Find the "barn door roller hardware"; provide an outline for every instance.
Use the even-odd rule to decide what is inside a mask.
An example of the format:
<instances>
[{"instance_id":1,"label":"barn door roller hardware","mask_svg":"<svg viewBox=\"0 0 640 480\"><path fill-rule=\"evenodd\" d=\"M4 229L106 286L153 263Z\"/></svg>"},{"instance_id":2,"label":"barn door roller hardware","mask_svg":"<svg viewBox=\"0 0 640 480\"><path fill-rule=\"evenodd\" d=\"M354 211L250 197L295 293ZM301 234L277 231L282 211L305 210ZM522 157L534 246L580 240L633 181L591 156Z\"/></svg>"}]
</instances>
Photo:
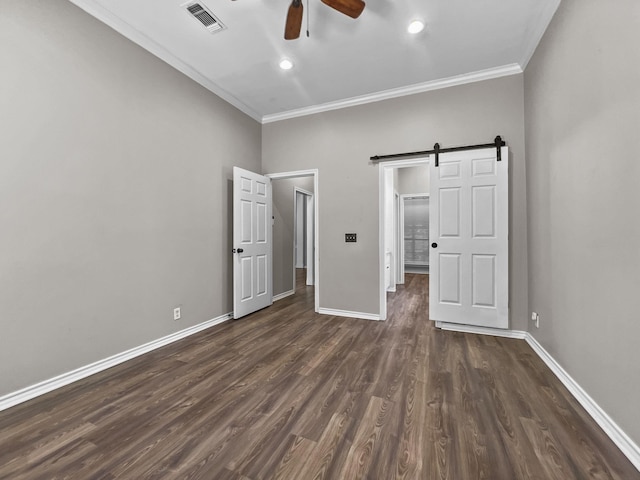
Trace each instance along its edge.
<instances>
[{"instance_id":1,"label":"barn door roller hardware","mask_svg":"<svg viewBox=\"0 0 640 480\"><path fill-rule=\"evenodd\" d=\"M395 154L385 155L378 155L370 157L370 160L375 163L388 160L394 160L412 157L424 156L433 154L435 157L435 166L439 167L439 155L444 153L480 149L495 147L497 151L497 161L501 161L501 147L507 145L498 134L495 138L493 143L473 145L455 147L443 148L440 147L439 143L436 143L433 150L421 151Z\"/></svg>"}]
</instances>

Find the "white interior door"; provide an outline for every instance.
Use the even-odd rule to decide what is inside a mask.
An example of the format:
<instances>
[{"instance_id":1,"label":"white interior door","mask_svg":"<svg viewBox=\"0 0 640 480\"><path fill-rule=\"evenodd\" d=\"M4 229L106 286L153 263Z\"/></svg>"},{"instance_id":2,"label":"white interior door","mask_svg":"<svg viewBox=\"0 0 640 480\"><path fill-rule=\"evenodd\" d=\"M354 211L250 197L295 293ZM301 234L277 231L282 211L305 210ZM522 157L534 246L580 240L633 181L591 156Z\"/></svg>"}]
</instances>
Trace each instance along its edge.
<instances>
[{"instance_id":1,"label":"white interior door","mask_svg":"<svg viewBox=\"0 0 640 480\"><path fill-rule=\"evenodd\" d=\"M249 171L234 167L233 235L234 297L234 318L239 318L272 304L272 196L271 179Z\"/></svg>"},{"instance_id":2,"label":"white interior door","mask_svg":"<svg viewBox=\"0 0 640 480\"><path fill-rule=\"evenodd\" d=\"M492 148L440 154L438 168L434 161L430 162L431 184L430 235L431 245L430 264L430 296L429 301L430 319L443 322L498 328L509 328L508 293L508 147L501 147L501 161L497 161L496 149Z\"/></svg>"}]
</instances>

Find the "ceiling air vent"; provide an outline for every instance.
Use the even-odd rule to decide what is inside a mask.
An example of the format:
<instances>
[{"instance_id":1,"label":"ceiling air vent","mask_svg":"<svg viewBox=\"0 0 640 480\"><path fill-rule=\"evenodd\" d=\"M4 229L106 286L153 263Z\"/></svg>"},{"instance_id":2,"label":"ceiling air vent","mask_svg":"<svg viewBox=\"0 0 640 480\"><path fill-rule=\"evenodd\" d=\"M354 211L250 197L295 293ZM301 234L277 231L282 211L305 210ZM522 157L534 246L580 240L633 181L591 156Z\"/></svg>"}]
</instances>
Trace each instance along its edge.
<instances>
[{"instance_id":1,"label":"ceiling air vent","mask_svg":"<svg viewBox=\"0 0 640 480\"><path fill-rule=\"evenodd\" d=\"M190 14L202 24L211 32L216 32L221 30L225 28L225 27L205 6L200 3L191 3L191 2L184 5Z\"/></svg>"}]
</instances>

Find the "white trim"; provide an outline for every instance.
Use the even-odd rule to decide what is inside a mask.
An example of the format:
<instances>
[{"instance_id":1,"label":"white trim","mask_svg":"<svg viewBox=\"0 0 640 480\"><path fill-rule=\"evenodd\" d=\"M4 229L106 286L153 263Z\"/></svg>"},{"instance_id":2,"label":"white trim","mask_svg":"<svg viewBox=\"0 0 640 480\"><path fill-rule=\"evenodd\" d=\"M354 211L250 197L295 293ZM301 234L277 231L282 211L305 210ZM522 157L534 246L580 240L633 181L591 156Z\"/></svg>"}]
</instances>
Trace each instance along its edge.
<instances>
[{"instance_id":1,"label":"white trim","mask_svg":"<svg viewBox=\"0 0 640 480\"><path fill-rule=\"evenodd\" d=\"M313 196L313 193L306 190L302 188L295 186L294 185L294 190L303 194L304 195L309 196Z\"/></svg>"},{"instance_id":2,"label":"white trim","mask_svg":"<svg viewBox=\"0 0 640 480\"><path fill-rule=\"evenodd\" d=\"M393 235L392 236L392 269L390 273L391 283L391 287L390 292L397 292L397 287L399 274L398 271L398 266L400 263L399 258L399 247L400 241L399 237L400 233L399 222L399 206L400 202L399 195L394 185L393 191L392 214Z\"/></svg>"},{"instance_id":3,"label":"white trim","mask_svg":"<svg viewBox=\"0 0 640 480\"><path fill-rule=\"evenodd\" d=\"M298 224L298 199L297 195L298 191L298 187L294 187L293 196L293 225L292 234L293 240L292 245L293 243L292 255L293 259L292 278L294 290L296 286L296 270L299 268L304 268L306 265L299 266L298 257L298 247L299 249L298 240L299 227ZM307 196L304 193L300 192L303 196Z\"/></svg>"},{"instance_id":4,"label":"white trim","mask_svg":"<svg viewBox=\"0 0 640 480\"><path fill-rule=\"evenodd\" d=\"M325 315L337 316L344 317L360 319L377 321L381 320L380 316L375 314L359 312L341 310L337 309L324 308L320 308L317 313Z\"/></svg>"},{"instance_id":5,"label":"white trim","mask_svg":"<svg viewBox=\"0 0 640 480\"><path fill-rule=\"evenodd\" d=\"M314 309L317 314L319 312L320 296L319 265L319 184L319 169L309 169L305 170L265 174L265 176L272 179L284 179L311 176L314 178L314 191L313 195L314 199L313 203L314 211L314 242L315 246L314 251Z\"/></svg>"},{"instance_id":6,"label":"white trim","mask_svg":"<svg viewBox=\"0 0 640 480\"><path fill-rule=\"evenodd\" d=\"M439 89L522 73L524 67L530 58L543 34L547 23L541 21L533 32L531 38L526 42L528 46L524 60L520 65L514 63L508 65L397 88L307 107L263 116L254 110L241 100L219 86L196 69L180 59L164 47L104 7L94 0L69 0L75 5L176 69L255 120L263 124L369 103ZM542 19L550 18L558 7L556 3L546 9L540 17Z\"/></svg>"},{"instance_id":7,"label":"white trim","mask_svg":"<svg viewBox=\"0 0 640 480\"><path fill-rule=\"evenodd\" d=\"M386 191L385 172L387 167L380 164L379 173L379 305L379 315L381 320L386 320L387 316L387 291L385 279L386 260L385 243L385 203Z\"/></svg>"},{"instance_id":8,"label":"white trim","mask_svg":"<svg viewBox=\"0 0 640 480\"><path fill-rule=\"evenodd\" d=\"M513 75L521 74L524 70L516 63L508 65L455 76L382 91L302 108L263 116L262 123L264 124L345 108L414 94L492 79Z\"/></svg>"},{"instance_id":9,"label":"white trim","mask_svg":"<svg viewBox=\"0 0 640 480\"><path fill-rule=\"evenodd\" d=\"M511 330L503 330L439 322L435 322L437 327L445 330L476 334L481 334L525 340L534 351L580 404L609 437L634 466L640 472L640 448L595 401L564 369L542 346L530 332Z\"/></svg>"},{"instance_id":10,"label":"white trim","mask_svg":"<svg viewBox=\"0 0 640 480\"><path fill-rule=\"evenodd\" d=\"M306 233L305 231L306 238L307 264L305 284L308 286L315 285L315 237L314 233L315 225L315 195L306 196L305 207L306 205ZM313 262L309 262L309 251L313 257Z\"/></svg>"},{"instance_id":11,"label":"white trim","mask_svg":"<svg viewBox=\"0 0 640 480\"><path fill-rule=\"evenodd\" d=\"M229 320L234 316L231 312L187 328L117 354L46 380L0 397L0 411L4 410L90 376L154 350Z\"/></svg>"},{"instance_id":12,"label":"white trim","mask_svg":"<svg viewBox=\"0 0 640 480\"><path fill-rule=\"evenodd\" d=\"M296 256L297 226L297 205L297 193L301 193L307 197L306 202L306 213L307 217L305 235L307 239L305 247L307 251L307 263L308 261L308 252L310 251L315 252L315 246L314 242L315 236L309 235L309 231L313 231L312 224L315 228L315 219L313 218L313 223L308 223L308 218L314 216L315 211L314 204L314 194L302 188L295 186L294 191L294 249L293 253L294 257L293 266L293 285L295 291L297 278L296 277L296 266L297 260ZM315 273L312 267L311 275L312 273L314 277L310 279L310 272L307 264L307 274L305 280L305 284L308 286L314 285ZM308 205L310 201L312 205ZM315 260L313 265L315 266Z\"/></svg>"},{"instance_id":13,"label":"white trim","mask_svg":"<svg viewBox=\"0 0 640 480\"><path fill-rule=\"evenodd\" d=\"M295 290L290 290L273 296L273 302L275 302L282 299L295 294Z\"/></svg>"},{"instance_id":14,"label":"white trim","mask_svg":"<svg viewBox=\"0 0 640 480\"><path fill-rule=\"evenodd\" d=\"M555 0L553 1L543 3L543 8L535 23L533 28L529 30L530 34L523 43L524 45L524 53L519 64L524 72L540 42L556 11L560 4L560 0Z\"/></svg>"},{"instance_id":15,"label":"white trim","mask_svg":"<svg viewBox=\"0 0 640 480\"><path fill-rule=\"evenodd\" d=\"M531 334L527 332L525 338L526 341L569 391L582 406L636 468L640 472L640 448L616 423L596 402L562 367L542 346Z\"/></svg>"},{"instance_id":16,"label":"white trim","mask_svg":"<svg viewBox=\"0 0 640 480\"><path fill-rule=\"evenodd\" d=\"M200 72L177 57L172 53L140 31L93 0L69 0L74 4L89 14L107 25L119 33L179 71L255 120L261 122L262 116L239 99L220 87Z\"/></svg>"}]
</instances>

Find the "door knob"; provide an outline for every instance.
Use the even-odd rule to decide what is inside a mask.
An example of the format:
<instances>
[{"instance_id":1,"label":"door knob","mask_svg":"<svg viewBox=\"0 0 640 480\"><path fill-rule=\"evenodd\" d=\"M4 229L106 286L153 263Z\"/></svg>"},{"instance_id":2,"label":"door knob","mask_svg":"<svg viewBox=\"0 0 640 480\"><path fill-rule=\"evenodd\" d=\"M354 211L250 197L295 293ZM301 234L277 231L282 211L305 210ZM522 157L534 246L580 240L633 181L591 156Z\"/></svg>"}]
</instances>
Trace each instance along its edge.
<instances>
[{"instance_id":1,"label":"door knob","mask_svg":"<svg viewBox=\"0 0 640 480\"><path fill-rule=\"evenodd\" d=\"M432 248L437 248L438 246L438 244L434 242L434 243L431 244Z\"/></svg>"},{"instance_id":2,"label":"door knob","mask_svg":"<svg viewBox=\"0 0 640 480\"><path fill-rule=\"evenodd\" d=\"M244 250L242 248L238 248L237 251L237 253L243 253Z\"/></svg>"}]
</instances>

